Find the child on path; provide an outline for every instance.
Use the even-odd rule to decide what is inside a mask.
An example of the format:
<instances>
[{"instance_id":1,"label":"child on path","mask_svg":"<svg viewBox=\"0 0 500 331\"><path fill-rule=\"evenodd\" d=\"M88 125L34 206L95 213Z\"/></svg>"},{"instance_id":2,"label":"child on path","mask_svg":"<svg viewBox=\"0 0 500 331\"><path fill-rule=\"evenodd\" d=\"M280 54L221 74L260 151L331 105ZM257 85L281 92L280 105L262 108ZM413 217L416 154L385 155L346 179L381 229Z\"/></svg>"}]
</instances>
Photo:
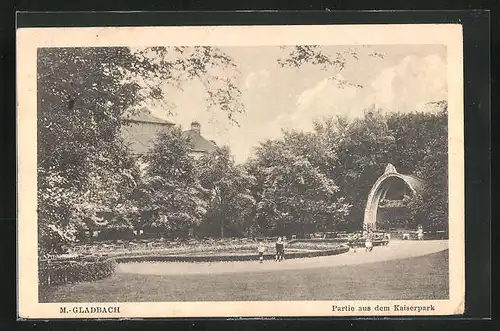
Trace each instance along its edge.
<instances>
[{"instance_id":1,"label":"child on path","mask_svg":"<svg viewBox=\"0 0 500 331\"><path fill-rule=\"evenodd\" d=\"M357 248L359 237L358 233L355 233L351 235L350 242L350 246L353 250L355 254L357 250Z\"/></svg>"},{"instance_id":2,"label":"child on path","mask_svg":"<svg viewBox=\"0 0 500 331\"><path fill-rule=\"evenodd\" d=\"M258 250L260 263L263 263L263 255L266 249L266 248L262 242L260 241L258 246Z\"/></svg>"},{"instance_id":3,"label":"child on path","mask_svg":"<svg viewBox=\"0 0 500 331\"><path fill-rule=\"evenodd\" d=\"M417 236L418 240L423 240L423 229L421 225L419 225L417 233Z\"/></svg>"},{"instance_id":4,"label":"child on path","mask_svg":"<svg viewBox=\"0 0 500 331\"><path fill-rule=\"evenodd\" d=\"M275 261L277 262L280 261L280 263L283 259L284 253L284 245L280 236L277 241L275 247L276 245L276 257Z\"/></svg>"},{"instance_id":5,"label":"child on path","mask_svg":"<svg viewBox=\"0 0 500 331\"><path fill-rule=\"evenodd\" d=\"M373 233L370 229L366 238L365 245L365 251L370 252L372 251L373 247Z\"/></svg>"}]
</instances>

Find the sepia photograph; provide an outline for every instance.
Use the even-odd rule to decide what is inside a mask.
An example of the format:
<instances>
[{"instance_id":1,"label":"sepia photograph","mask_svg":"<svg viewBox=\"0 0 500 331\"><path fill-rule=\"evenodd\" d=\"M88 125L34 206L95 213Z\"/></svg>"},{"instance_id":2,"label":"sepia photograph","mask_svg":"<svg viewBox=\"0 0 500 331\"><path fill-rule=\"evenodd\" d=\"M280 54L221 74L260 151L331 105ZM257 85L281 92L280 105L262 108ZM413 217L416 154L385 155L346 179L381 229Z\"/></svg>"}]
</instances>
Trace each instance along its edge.
<instances>
[{"instance_id":1,"label":"sepia photograph","mask_svg":"<svg viewBox=\"0 0 500 331\"><path fill-rule=\"evenodd\" d=\"M19 300L21 317L98 318L126 317L416 315L456 314L463 311L464 291L462 62L460 27L455 25L359 26L288 27L215 27L60 29L21 29L18 33L19 214L18 234L19 242Z\"/></svg>"}]
</instances>

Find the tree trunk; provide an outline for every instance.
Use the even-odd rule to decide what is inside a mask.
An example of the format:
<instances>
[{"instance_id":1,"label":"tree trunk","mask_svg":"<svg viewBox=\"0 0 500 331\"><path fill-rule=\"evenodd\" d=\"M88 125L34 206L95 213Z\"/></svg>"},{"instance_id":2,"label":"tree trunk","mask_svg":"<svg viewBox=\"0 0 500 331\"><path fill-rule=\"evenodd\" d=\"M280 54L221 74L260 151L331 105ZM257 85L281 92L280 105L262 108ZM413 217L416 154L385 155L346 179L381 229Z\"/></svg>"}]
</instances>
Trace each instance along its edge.
<instances>
[{"instance_id":1,"label":"tree trunk","mask_svg":"<svg viewBox=\"0 0 500 331\"><path fill-rule=\"evenodd\" d=\"M222 210L223 206L222 202L224 201L223 198L222 192L219 188L218 191L219 191L218 204L218 209L219 207L218 214L217 212L220 222L220 235L222 239L224 236L224 223L223 214Z\"/></svg>"},{"instance_id":2,"label":"tree trunk","mask_svg":"<svg viewBox=\"0 0 500 331\"><path fill-rule=\"evenodd\" d=\"M220 235L222 239L224 236L224 223L222 217L221 218L219 213L220 221Z\"/></svg>"}]
</instances>

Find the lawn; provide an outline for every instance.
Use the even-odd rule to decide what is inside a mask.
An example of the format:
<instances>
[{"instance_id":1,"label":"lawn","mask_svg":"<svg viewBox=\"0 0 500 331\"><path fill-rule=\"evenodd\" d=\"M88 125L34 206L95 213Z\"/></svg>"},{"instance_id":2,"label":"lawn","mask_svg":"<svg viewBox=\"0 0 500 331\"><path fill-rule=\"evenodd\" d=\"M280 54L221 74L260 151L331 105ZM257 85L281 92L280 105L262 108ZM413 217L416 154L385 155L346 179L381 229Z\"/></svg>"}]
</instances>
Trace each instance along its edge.
<instances>
[{"instance_id":1,"label":"lawn","mask_svg":"<svg viewBox=\"0 0 500 331\"><path fill-rule=\"evenodd\" d=\"M74 284L60 287L43 289L40 293L40 302L88 302L203 301L318 300L408 300L447 299L449 295L448 290L448 250L419 257L365 264L318 268L244 273L185 275L162 275L118 274L100 281Z\"/></svg>"}]
</instances>

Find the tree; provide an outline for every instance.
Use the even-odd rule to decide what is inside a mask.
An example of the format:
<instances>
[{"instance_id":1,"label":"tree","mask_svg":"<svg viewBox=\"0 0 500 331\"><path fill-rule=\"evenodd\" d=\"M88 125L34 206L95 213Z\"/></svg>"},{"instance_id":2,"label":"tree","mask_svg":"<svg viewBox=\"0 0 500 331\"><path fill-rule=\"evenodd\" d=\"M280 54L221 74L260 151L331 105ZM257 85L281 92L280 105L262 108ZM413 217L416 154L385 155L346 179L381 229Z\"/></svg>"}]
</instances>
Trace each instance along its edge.
<instances>
[{"instance_id":1,"label":"tree","mask_svg":"<svg viewBox=\"0 0 500 331\"><path fill-rule=\"evenodd\" d=\"M406 198L411 217L414 221L414 225L420 224L429 229L446 229L448 225L448 134L447 125L448 119L446 102L436 102L438 110L434 113L419 113L405 114L395 113L388 116L388 125L396 139L395 157L401 168L423 180L425 184L425 189L422 194Z\"/></svg>"},{"instance_id":2,"label":"tree","mask_svg":"<svg viewBox=\"0 0 500 331\"><path fill-rule=\"evenodd\" d=\"M382 174L387 163L392 162L392 152L394 145L394 138L388 128L384 116L380 110L368 109L362 118L357 118L350 121L344 117L331 118L315 122L315 132L323 142L325 146L329 146L331 156L325 168L326 175L337 183L346 202L352 206L349 213L349 222L344 225L353 228L360 228L363 221L363 214L369 192L378 177Z\"/></svg>"},{"instance_id":3,"label":"tree","mask_svg":"<svg viewBox=\"0 0 500 331\"><path fill-rule=\"evenodd\" d=\"M378 177L382 175L387 162L394 164L399 172L417 176L426 183L425 191L419 195L406 197L405 206L409 210L410 226L421 224L429 228L444 228L447 223L447 208L448 204L447 185L447 114L445 102L439 102L435 104L440 110L436 112L392 113L386 115L373 109L365 111L364 116L350 121L340 117L326 119L315 124L315 131L325 145L331 147L332 157L327 159L325 170L329 177L335 180L348 203L352 204L349 216L349 225L355 228L360 228L368 194Z\"/></svg>"},{"instance_id":4,"label":"tree","mask_svg":"<svg viewBox=\"0 0 500 331\"><path fill-rule=\"evenodd\" d=\"M220 107L232 119L234 113L243 111L239 98L240 92L230 79L210 69L235 68L233 61L217 48L211 47L155 47L139 49L125 47L81 48L43 48L38 50L38 107L38 137L37 141L38 155L38 209L40 246L52 250L64 242L71 241L77 228L81 227L78 212L85 214L89 211L75 206L91 205L86 196L96 195L91 191L104 187L111 191L120 192L119 185L110 185L109 177L102 175L103 171L121 176L121 180L111 182L128 181L129 173L114 170L123 168L120 164L125 150L118 131L128 116L134 114L132 110L148 100L163 100L169 96L163 95L162 84L168 83L180 86L188 80L199 79L207 87L207 102L210 107ZM106 202L96 202L102 208Z\"/></svg>"},{"instance_id":5,"label":"tree","mask_svg":"<svg viewBox=\"0 0 500 331\"><path fill-rule=\"evenodd\" d=\"M289 51L286 57L277 60L279 65L282 67L287 67L298 68L308 64L318 66L323 70L332 70L342 71L346 66L350 60L359 60L360 54L359 50L349 47L340 52L330 53L323 47L319 45L297 45L293 46L282 46L282 49ZM364 52L368 57L384 59L384 55L379 52L371 50L371 46L363 46L361 47L369 52ZM362 87L359 84L355 86Z\"/></svg>"},{"instance_id":6,"label":"tree","mask_svg":"<svg viewBox=\"0 0 500 331\"><path fill-rule=\"evenodd\" d=\"M159 134L146 158L147 165L145 177L137 193L141 210L151 212L152 216L149 220L145 220L147 225L157 229L166 234L186 232L198 226L201 222L207 208L206 199L208 192L201 187L198 180L198 174L195 164L195 160L191 154L191 146L189 140L183 136L180 127L175 127L171 131Z\"/></svg>"},{"instance_id":7,"label":"tree","mask_svg":"<svg viewBox=\"0 0 500 331\"><path fill-rule=\"evenodd\" d=\"M201 157L198 163L200 183L206 189L211 191L210 205L205 222L204 227L209 234L217 234L223 238L228 230L231 233L239 236L252 234L254 230L252 226L255 201L253 197L250 193L250 187L254 183L255 179L247 173L244 167L236 165L228 147L218 147L212 152Z\"/></svg>"},{"instance_id":8,"label":"tree","mask_svg":"<svg viewBox=\"0 0 500 331\"><path fill-rule=\"evenodd\" d=\"M339 189L333 180L327 177L314 162L313 155L320 155L312 149L298 147L313 136L299 134L295 132L284 132L285 138L281 140L263 142L257 150L255 159L251 160L248 166L251 172L262 181L259 188L261 192L256 192L257 202L256 217L262 233L277 233L285 231L303 232L332 229L337 224L343 221L343 217L348 213L349 205L345 203L339 193ZM315 146L310 140L308 146Z\"/></svg>"}]
</instances>

